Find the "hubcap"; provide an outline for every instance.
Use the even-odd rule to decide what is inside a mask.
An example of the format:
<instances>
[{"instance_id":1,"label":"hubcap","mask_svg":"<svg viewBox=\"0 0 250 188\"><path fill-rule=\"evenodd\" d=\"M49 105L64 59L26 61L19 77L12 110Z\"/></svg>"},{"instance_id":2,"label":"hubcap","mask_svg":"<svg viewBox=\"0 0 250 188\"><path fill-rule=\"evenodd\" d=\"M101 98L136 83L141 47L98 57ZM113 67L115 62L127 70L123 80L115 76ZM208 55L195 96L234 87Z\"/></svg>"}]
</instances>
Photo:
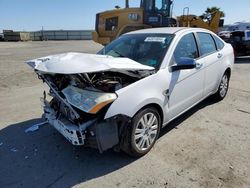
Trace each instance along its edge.
<instances>
[{"instance_id":1,"label":"hubcap","mask_svg":"<svg viewBox=\"0 0 250 188\"><path fill-rule=\"evenodd\" d=\"M137 149L143 151L143 150L147 150L154 142L156 138L157 135L158 125L159 127L157 117L152 113L147 113L141 117L136 126L134 138L135 146L136 144Z\"/></svg>"},{"instance_id":2,"label":"hubcap","mask_svg":"<svg viewBox=\"0 0 250 188\"><path fill-rule=\"evenodd\" d=\"M220 87L220 93L221 97L224 97L226 94L228 87L228 79L227 75L224 75L221 82Z\"/></svg>"}]
</instances>

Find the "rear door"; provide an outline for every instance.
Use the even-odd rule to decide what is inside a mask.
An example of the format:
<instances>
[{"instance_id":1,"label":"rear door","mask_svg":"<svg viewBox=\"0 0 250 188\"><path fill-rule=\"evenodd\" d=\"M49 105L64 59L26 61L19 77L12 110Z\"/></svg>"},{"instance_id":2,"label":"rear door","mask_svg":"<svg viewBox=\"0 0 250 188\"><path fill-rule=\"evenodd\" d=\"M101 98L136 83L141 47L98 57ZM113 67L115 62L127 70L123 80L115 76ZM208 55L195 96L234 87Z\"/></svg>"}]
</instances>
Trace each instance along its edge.
<instances>
[{"instance_id":1,"label":"rear door","mask_svg":"<svg viewBox=\"0 0 250 188\"><path fill-rule=\"evenodd\" d=\"M223 44L220 45L219 41L216 42L218 42L217 46L215 40L211 34L209 33L202 32L198 32L197 34L199 46L200 48L200 58L203 59L203 64L205 71L204 93L204 97L205 96L216 90L218 85L218 82L220 79L221 74L220 73L222 65L222 63L224 55L222 50L221 49Z\"/></svg>"}]
</instances>

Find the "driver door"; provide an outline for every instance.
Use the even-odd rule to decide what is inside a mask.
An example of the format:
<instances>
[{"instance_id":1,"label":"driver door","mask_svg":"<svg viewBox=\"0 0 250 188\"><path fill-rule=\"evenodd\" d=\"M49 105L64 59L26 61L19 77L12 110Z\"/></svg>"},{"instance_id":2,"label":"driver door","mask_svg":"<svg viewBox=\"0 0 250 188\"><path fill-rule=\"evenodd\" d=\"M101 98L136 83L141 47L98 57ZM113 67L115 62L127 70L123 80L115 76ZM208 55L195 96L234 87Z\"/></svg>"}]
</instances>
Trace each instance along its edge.
<instances>
[{"instance_id":1,"label":"driver door","mask_svg":"<svg viewBox=\"0 0 250 188\"><path fill-rule=\"evenodd\" d=\"M203 85L204 81L205 73L203 69L203 64L202 59L198 59L198 49L196 40L193 33L188 34L183 36L179 41L174 52L172 59L171 65L177 64L184 58L193 58L196 62L196 68L179 70L170 72L171 78L169 89L168 116L169 120L171 120L203 98Z\"/></svg>"}]
</instances>

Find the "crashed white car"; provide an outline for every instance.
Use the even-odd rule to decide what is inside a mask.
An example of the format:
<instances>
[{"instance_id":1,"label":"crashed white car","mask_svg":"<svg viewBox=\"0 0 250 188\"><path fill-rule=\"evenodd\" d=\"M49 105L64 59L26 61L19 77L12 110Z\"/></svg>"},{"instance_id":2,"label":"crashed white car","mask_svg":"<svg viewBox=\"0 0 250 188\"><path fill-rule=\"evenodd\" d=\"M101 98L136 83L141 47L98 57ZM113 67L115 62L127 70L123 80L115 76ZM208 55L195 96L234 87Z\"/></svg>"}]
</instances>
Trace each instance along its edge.
<instances>
[{"instance_id":1,"label":"crashed white car","mask_svg":"<svg viewBox=\"0 0 250 188\"><path fill-rule=\"evenodd\" d=\"M234 60L233 50L230 44L225 43L216 35L208 30L195 28L156 28L131 32L120 37L108 45L97 54L69 53L54 55L33 60L27 62L35 71L41 80L45 82L50 88L49 94L53 100L47 101L45 92L42 102L44 109L43 116L49 124L56 128L60 133L74 145L83 145L98 148L101 152L110 148L121 149L131 155L136 156L141 156L147 153L153 146L162 127L210 95L214 95L220 101L226 96Z\"/></svg>"}]
</instances>

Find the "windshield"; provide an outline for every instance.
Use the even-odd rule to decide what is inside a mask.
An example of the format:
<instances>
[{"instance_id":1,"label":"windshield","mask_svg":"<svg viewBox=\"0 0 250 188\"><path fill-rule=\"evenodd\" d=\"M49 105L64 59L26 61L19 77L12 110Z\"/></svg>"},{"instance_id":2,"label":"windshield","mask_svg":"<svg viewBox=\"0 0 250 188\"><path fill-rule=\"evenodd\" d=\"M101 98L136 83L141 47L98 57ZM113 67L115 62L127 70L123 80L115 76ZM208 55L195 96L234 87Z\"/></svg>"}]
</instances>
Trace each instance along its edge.
<instances>
[{"instance_id":1,"label":"windshield","mask_svg":"<svg viewBox=\"0 0 250 188\"><path fill-rule=\"evenodd\" d=\"M169 34L128 34L122 36L115 40L100 51L98 54L109 55L115 57L126 57L131 59L144 65L146 65L151 66L155 68L159 68L169 46L174 36L175 35Z\"/></svg>"}]
</instances>

